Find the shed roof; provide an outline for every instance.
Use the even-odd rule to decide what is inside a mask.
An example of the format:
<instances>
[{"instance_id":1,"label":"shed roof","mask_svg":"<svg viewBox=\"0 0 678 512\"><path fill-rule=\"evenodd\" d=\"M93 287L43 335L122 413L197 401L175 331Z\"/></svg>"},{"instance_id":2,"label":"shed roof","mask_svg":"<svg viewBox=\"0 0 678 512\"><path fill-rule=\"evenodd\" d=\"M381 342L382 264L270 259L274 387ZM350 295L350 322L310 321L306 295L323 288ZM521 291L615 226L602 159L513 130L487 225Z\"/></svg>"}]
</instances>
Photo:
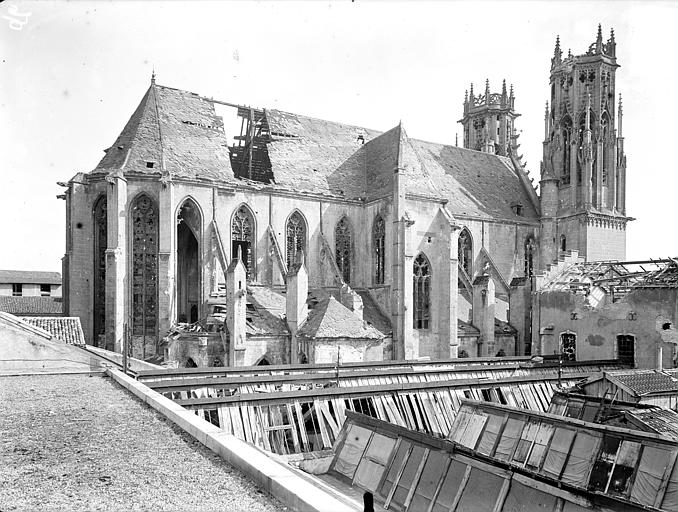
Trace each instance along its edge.
<instances>
[{"instance_id":1,"label":"shed roof","mask_svg":"<svg viewBox=\"0 0 678 512\"><path fill-rule=\"evenodd\" d=\"M49 284L60 285L62 281L60 272L36 271L8 270L0 270L0 283L5 284L9 283L28 284Z\"/></svg>"},{"instance_id":2,"label":"shed roof","mask_svg":"<svg viewBox=\"0 0 678 512\"><path fill-rule=\"evenodd\" d=\"M625 370L604 372L604 376L612 383L625 387L630 393L640 397L645 395L668 394L674 394L678 393L678 379L667 373L661 371L655 370L633 369L635 370Z\"/></svg>"},{"instance_id":3,"label":"shed roof","mask_svg":"<svg viewBox=\"0 0 678 512\"><path fill-rule=\"evenodd\" d=\"M21 317L22 320L34 326L42 329L48 332L56 339L68 344L84 346L86 344L84 335L79 317Z\"/></svg>"}]
</instances>

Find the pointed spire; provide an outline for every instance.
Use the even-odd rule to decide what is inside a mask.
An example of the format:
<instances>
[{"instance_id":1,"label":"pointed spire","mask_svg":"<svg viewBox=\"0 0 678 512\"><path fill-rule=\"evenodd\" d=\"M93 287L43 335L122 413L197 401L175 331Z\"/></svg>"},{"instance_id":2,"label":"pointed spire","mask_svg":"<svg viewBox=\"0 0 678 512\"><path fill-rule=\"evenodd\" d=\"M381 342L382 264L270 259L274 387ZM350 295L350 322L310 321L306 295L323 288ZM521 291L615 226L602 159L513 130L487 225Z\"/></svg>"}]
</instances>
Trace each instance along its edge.
<instances>
[{"instance_id":1,"label":"pointed spire","mask_svg":"<svg viewBox=\"0 0 678 512\"><path fill-rule=\"evenodd\" d=\"M490 99L490 92L489 79L486 79L485 94L485 104L488 105L489 105Z\"/></svg>"},{"instance_id":2,"label":"pointed spire","mask_svg":"<svg viewBox=\"0 0 678 512\"><path fill-rule=\"evenodd\" d=\"M612 57L616 57L616 44L615 39L614 30L615 29L611 28L610 33L610 37L607 43L604 47L605 51L606 54Z\"/></svg>"},{"instance_id":3,"label":"pointed spire","mask_svg":"<svg viewBox=\"0 0 678 512\"><path fill-rule=\"evenodd\" d=\"M237 255L236 258L242 262L242 246L240 245L238 245Z\"/></svg>"},{"instance_id":4,"label":"pointed spire","mask_svg":"<svg viewBox=\"0 0 678 512\"><path fill-rule=\"evenodd\" d=\"M562 52L560 46L560 41L559 36L558 34L556 41L554 52L554 55L552 61L552 66L560 64L562 61Z\"/></svg>"},{"instance_id":5,"label":"pointed spire","mask_svg":"<svg viewBox=\"0 0 678 512\"><path fill-rule=\"evenodd\" d=\"M510 90L509 97L512 98L514 97L514 93L513 84L510 84Z\"/></svg>"},{"instance_id":6,"label":"pointed spire","mask_svg":"<svg viewBox=\"0 0 678 512\"><path fill-rule=\"evenodd\" d=\"M613 43L615 43L615 37L614 30L615 29L611 28L610 33L610 37L609 41Z\"/></svg>"},{"instance_id":7,"label":"pointed spire","mask_svg":"<svg viewBox=\"0 0 678 512\"><path fill-rule=\"evenodd\" d=\"M602 29L601 24L598 24L598 29L596 41L596 53L602 53L602 47L603 43L602 34Z\"/></svg>"},{"instance_id":8,"label":"pointed spire","mask_svg":"<svg viewBox=\"0 0 678 512\"><path fill-rule=\"evenodd\" d=\"M469 98L471 102L472 104L474 100L474 87L472 82L470 85L470 89Z\"/></svg>"},{"instance_id":9,"label":"pointed spire","mask_svg":"<svg viewBox=\"0 0 678 512\"><path fill-rule=\"evenodd\" d=\"M455 146L458 147L458 133L455 133Z\"/></svg>"},{"instance_id":10,"label":"pointed spire","mask_svg":"<svg viewBox=\"0 0 678 512\"><path fill-rule=\"evenodd\" d=\"M544 139L546 142L549 138L549 104L547 100L545 103L545 139Z\"/></svg>"},{"instance_id":11,"label":"pointed spire","mask_svg":"<svg viewBox=\"0 0 678 512\"><path fill-rule=\"evenodd\" d=\"M571 58L572 57L571 48L568 48L568 58Z\"/></svg>"},{"instance_id":12,"label":"pointed spire","mask_svg":"<svg viewBox=\"0 0 678 512\"><path fill-rule=\"evenodd\" d=\"M152 69L151 84L154 85L155 83L155 74L154 65Z\"/></svg>"},{"instance_id":13,"label":"pointed spire","mask_svg":"<svg viewBox=\"0 0 678 512\"><path fill-rule=\"evenodd\" d=\"M506 81L507 80L503 79L502 86L502 95L505 96L506 96Z\"/></svg>"}]
</instances>

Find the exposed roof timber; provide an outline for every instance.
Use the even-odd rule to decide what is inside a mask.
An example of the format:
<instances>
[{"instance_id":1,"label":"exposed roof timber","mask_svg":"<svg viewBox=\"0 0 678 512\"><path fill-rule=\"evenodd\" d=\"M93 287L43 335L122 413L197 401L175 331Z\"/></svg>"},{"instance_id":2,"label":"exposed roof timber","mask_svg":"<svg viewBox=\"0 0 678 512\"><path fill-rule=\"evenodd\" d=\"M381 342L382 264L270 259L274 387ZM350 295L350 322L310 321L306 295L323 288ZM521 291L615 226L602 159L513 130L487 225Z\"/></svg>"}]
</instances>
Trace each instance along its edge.
<instances>
[{"instance_id":1,"label":"exposed roof timber","mask_svg":"<svg viewBox=\"0 0 678 512\"><path fill-rule=\"evenodd\" d=\"M185 399L176 399L175 402L187 408L204 408L204 406L234 404L242 402L266 402L277 403L298 400L306 398L314 399L322 396L349 397L371 396L377 394L403 391L407 392L426 391L437 389L467 388L471 386L489 388L504 385L511 385L549 381L559 381L559 376L555 373L551 375L545 375L499 379L468 379L448 380L429 382L398 383L383 385L372 385L355 387L314 389L237 395L225 397ZM594 374L580 373L560 377L561 381L570 385L592 376Z\"/></svg>"}]
</instances>

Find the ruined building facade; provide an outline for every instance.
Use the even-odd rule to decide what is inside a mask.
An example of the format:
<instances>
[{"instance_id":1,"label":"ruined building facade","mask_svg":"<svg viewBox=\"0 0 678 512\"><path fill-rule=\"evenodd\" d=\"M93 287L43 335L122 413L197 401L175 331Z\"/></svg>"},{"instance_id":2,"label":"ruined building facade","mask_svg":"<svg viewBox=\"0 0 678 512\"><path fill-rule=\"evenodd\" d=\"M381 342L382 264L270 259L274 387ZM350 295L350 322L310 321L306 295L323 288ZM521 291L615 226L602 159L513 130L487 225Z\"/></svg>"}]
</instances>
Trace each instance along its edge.
<instances>
[{"instance_id":1,"label":"ruined building facade","mask_svg":"<svg viewBox=\"0 0 678 512\"><path fill-rule=\"evenodd\" d=\"M513 90L475 96L472 89L463 106L464 148L410 139L401 124L384 132L268 109L240 107L153 83L117 139L91 173L79 173L66 184L67 250L64 259L65 311L81 318L88 342L120 351L124 338L130 339L136 356L147 358L158 352L162 340L175 324L204 321L219 303L227 308L222 339L227 364L252 364L264 358L271 363L326 360L343 353L354 359L405 358L524 354L529 348L532 328L529 310L532 275L572 247L588 258L623 257L625 222L624 188L625 162L620 135L614 129L614 40L602 45L599 38L586 55L562 59L557 46L551 72L552 106L548 118L540 198L517 154ZM218 108L233 107L243 124L240 133L227 133ZM582 122L581 148L575 145L575 126ZM596 244L614 247L614 252L603 254Z\"/></svg>"}]
</instances>

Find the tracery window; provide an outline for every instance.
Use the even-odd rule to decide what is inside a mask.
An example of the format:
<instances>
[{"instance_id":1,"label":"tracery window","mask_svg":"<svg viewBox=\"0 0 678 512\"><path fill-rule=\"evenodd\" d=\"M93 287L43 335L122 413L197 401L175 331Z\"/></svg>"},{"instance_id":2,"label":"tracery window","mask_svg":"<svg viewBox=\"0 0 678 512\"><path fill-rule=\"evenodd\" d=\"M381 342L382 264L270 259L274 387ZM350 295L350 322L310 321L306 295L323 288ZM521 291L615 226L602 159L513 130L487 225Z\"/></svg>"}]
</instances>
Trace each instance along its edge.
<instances>
[{"instance_id":1,"label":"tracery window","mask_svg":"<svg viewBox=\"0 0 678 512\"><path fill-rule=\"evenodd\" d=\"M345 215L337 224L335 228L335 259L343 280L346 283L350 283L351 273L352 247L352 233L350 223Z\"/></svg>"},{"instance_id":2,"label":"tracery window","mask_svg":"<svg viewBox=\"0 0 678 512\"><path fill-rule=\"evenodd\" d=\"M373 230L373 242L375 262L375 284L384 284L385 278L385 221L379 214L374 221Z\"/></svg>"},{"instance_id":3,"label":"tracery window","mask_svg":"<svg viewBox=\"0 0 678 512\"><path fill-rule=\"evenodd\" d=\"M252 247L255 236L254 229L254 220L250 210L246 206L242 205L235 213L233 217L231 230L232 258L237 257L239 248L242 255L243 263L247 271L247 278L251 278L251 273L253 269L253 252Z\"/></svg>"},{"instance_id":4,"label":"tracery window","mask_svg":"<svg viewBox=\"0 0 678 512\"><path fill-rule=\"evenodd\" d=\"M428 329L430 322L430 289L431 273L429 261L422 252L416 258L414 262L413 303L413 327L416 329Z\"/></svg>"},{"instance_id":5,"label":"tracery window","mask_svg":"<svg viewBox=\"0 0 678 512\"><path fill-rule=\"evenodd\" d=\"M155 335L158 315L158 291L157 287L158 271L158 213L153 201L147 195L141 195L134 202L131 209L132 235L132 335Z\"/></svg>"},{"instance_id":6,"label":"tracery window","mask_svg":"<svg viewBox=\"0 0 678 512\"><path fill-rule=\"evenodd\" d=\"M567 332L565 333L561 333L560 338L560 350L562 357L564 361L576 361L576 334Z\"/></svg>"},{"instance_id":7,"label":"tracery window","mask_svg":"<svg viewBox=\"0 0 678 512\"><path fill-rule=\"evenodd\" d=\"M472 256L473 252L472 247L472 239L470 233L467 228L464 228L459 235L458 244L458 260L459 264L470 277L472 270Z\"/></svg>"},{"instance_id":8,"label":"tracery window","mask_svg":"<svg viewBox=\"0 0 678 512\"><path fill-rule=\"evenodd\" d=\"M603 145L602 158L601 164L602 174L602 185L606 185L607 181L609 162L608 154L609 122L609 117L606 111L601 118L601 133Z\"/></svg>"},{"instance_id":9,"label":"tracery window","mask_svg":"<svg viewBox=\"0 0 678 512\"><path fill-rule=\"evenodd\" d=\"M93 288L94 292L93 309L93 340L96 346L105 347L105 288L106 266L107 232L107 199L105 195L99 198L94 205L93 212L94 227L93 231L94 235L94 277Z\"/></svg>"},{"instance_id":10,"label":"tracery window","mask_svg":"<svg viewBox=\"0 0 678 512\"><path fill-rule=\"evenodd\" d=\"M287 265L290 266L295 262L296 254L301 251L305 250L306 242L306 224L304 219L300 212L296 211L288 218L286 229L286 245Z\"/></svg>"},{"instance_id":11,"label":"tracery window","mask_svg":"<svg viewBox=\"0 0 678 512\"><path fill-rule=\"evenodd\" d=\"M534 241L532 237L531 237L526 240L525 246L524 263L524 273L526 277L532 277L534 268L534 251L535 253Z\"/></svg>"}]
</instances>

